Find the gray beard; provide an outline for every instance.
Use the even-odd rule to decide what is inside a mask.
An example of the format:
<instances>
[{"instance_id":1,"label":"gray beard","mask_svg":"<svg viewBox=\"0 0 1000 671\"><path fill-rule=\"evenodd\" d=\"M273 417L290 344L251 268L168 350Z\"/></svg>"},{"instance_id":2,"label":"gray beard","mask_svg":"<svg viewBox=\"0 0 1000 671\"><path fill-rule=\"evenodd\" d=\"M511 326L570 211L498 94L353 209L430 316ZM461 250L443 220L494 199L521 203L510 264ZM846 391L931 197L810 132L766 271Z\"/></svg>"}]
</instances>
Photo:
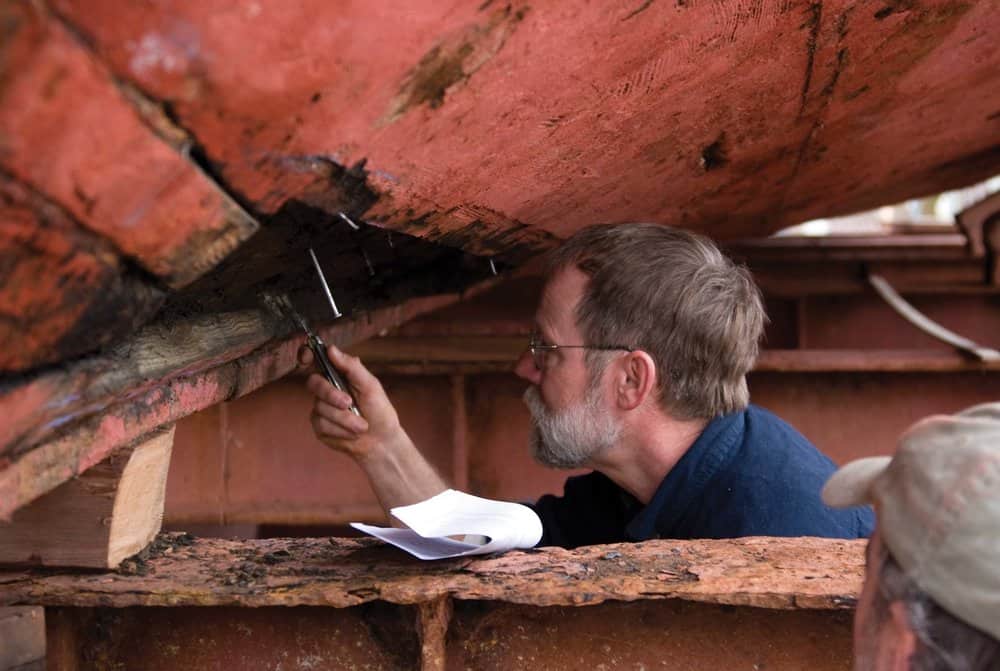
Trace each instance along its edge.
<instances>
[{"instance_id":1,"label":"gray beard","mask_svg":"<svg viewBox=\"0 0 1000 671\"><path fill-rule=\"evenodd\" d=\"M561 411L550 412L544 404L536 387L529 387L523 397L532 418L530 445L534 459L542 465L563 469L573 469L581 467L593 458L608 450L616 444L621 434L621 426L600 403L599 390L596 386L589 389L583 402Z\"/></svg>"}]
</instances>

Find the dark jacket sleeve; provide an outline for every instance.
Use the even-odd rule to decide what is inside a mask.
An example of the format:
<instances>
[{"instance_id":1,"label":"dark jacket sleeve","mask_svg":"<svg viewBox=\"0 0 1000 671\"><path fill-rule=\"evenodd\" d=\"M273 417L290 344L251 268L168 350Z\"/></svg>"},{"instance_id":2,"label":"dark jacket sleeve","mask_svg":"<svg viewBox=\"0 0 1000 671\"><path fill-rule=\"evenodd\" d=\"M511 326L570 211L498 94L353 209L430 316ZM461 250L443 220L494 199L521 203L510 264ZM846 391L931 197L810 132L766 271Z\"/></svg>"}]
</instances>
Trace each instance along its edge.
<instances>
[{"instance_id":1,"label":"dark jacket sleeve","mask_svg":"<svg viewBox=\"0 0 1000 671\"><path fill-rule=\"evenodd\" d=\"M620 542L627 540L624 534L625 526L640 507L637 501L602 474L594 472L585 475L568 478L564 486L564 496L544 495L533 505L529 504L541 519L544 533L538 546L558 546L566 548L573 548L584 545Z\"/></svg>"}]
</instances>

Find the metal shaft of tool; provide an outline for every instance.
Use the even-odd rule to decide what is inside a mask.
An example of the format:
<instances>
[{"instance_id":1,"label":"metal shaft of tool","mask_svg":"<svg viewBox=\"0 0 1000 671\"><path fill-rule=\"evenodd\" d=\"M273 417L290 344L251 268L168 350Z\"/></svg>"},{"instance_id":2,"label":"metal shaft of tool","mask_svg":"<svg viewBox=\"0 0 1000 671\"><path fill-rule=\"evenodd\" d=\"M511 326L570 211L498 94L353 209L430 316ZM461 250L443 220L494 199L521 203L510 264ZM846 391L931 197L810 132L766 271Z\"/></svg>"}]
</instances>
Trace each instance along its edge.
<instances>
[{"instance_id":1,"label":"metal shaft of tool","mask_svg":"<svg viewBox=\"0 0 1000 671\"><path fill-rule=\"evenodd\" d=\"M338 318L342 316L335 302L322 270L313 249L309 248L309 253L319 277L323 288L334 313L334 317Z\"/></svg>"}]
</instances>

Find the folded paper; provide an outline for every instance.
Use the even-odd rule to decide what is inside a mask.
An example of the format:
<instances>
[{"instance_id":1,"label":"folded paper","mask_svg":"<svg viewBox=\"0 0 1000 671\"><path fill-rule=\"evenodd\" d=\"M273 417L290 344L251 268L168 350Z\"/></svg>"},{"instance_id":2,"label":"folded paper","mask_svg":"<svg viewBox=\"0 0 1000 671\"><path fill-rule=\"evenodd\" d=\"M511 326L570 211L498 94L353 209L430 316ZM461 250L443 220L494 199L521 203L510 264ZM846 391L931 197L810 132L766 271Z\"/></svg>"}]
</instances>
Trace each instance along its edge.
<instances>
[{"instance_id":1,"label":"folded paper","mask_svg":"<svg viewBox=\"0 0 1000 671\"><path fill-rule=\"evenodd\" d=\"M521 504L487 499L450 489L422 502L391 509L390 513L403 524L406 528L387 528L352 522L352 527L398 547L423 560L428 560L505 551L516 548L532 548L538 543L542 535L541 521L532 509Z\"/></svg>"}]
</instances>

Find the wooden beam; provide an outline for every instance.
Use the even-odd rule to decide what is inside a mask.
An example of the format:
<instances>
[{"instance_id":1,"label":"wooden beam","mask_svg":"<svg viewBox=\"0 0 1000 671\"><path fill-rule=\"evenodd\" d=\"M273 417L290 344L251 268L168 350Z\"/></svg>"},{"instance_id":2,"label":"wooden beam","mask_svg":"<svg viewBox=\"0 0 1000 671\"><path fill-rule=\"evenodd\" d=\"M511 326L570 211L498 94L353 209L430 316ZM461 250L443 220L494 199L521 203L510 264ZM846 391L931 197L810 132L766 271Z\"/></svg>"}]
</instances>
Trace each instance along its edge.
<instances>
[{"instance_id":1,"label":"wooden beam","mask_svg":"<svg viewBox=\"0 0 1000 671\"><path fill-rule=\"evenodd\" d=\"M219 402L242 396L294 370L302 336L276 337L276 329L287 333L287 324L276 325L275 317L252 311L233 315L215 315L188 322L152 326L144 332L145 336L103 355L81 360L65 370L50 371L1 391L0 406L6 421L0 436L0 520L8 518L13 511L101 461L113 451L160 427ZM401 324L418 315L460 300L459 294L443 294L417 298L369 313L366 319L355 319L316 329L327 342L345 346ZM490 280L463 293L466 297L494 284Z\"/></svg>"},{"instance_id":2,"label":"wooden beam","mask_svg":"<svg viewBox=\"0 0 1000 671\"><path fill-rule=\"evenodd\" d=\"M864 572L864 542L815 538L749 538L718 540L664 541L590 546L569 551L559 548L543 548L479 557L423 562L373 539L320 538L248 540L194 539L184 534L161 534L146 555L128 570L115 573L45 572L0 572L0 605L13 603L52 606L95 606L119 608L135 606L319 606L348 607L376 600L399 604L425 603L447 596L457 599L488 600L543 606L584 606L611 600L674 599L775 609L848 609L854 607Z\"/></svg>"},{"instance_id":3,"label":"wooden beam","mask_svg":"<svg viewBox=\"0 0 1000 671\"><path fill-rule=\"evenodd\" d=\"M123 559L140 551L154 538L161 528L167 477L175 430L172 424L132 445L120 449L96 466L17 511L10 523L0 523L0 564L30 564L48 566L70 566L107 569L116 567Z\"/></svg>"},{"instance_id":4,"label":"wooden beam","mask_svg":"<svg viewBox=\"0 0 1000 671\"><path fill-rule=\"evenodd\" d=\"M581 3L568 7L521 2L505 3L413 1L407 13L389 14L366 4L263 8L251 18L219 13L212 4L159 5L58 0L52 3L118 75L171 105L177 122L191 132L230 185L266 212L314 187L312 164L327 156L345 166L366 159L372 188L381 195L371 210L379 220L439 238L455 231L455 243L476 244L526 225L561 237L592 221L676 221L723 239L759 235L818 216L856 211L976 181L996 173L997 152L994 114L1000 107L1000 91L982 86L1000 66L996 48L980 36L999 26L991 1L928 0L910 9L802 2L765 3L748 14L740 0L711 3ZM190 26L197 39L172 34L175 25ZM373 36L394 48L372 51L372 41L357 36ZM274 34L297 35L296 40L275 40Z\"/></svg>"},{"instance_id":5,"label":"wooden beam","mask_svg":"<svg viewBox=\"0 0 1000 671\"><path fill-rule=\"evenodd\" d=\"M46 667L46 638L44 609L37 606L12 606L0 609L0 671L43 671Z\"/></svg>"},{"instance_id":6,"label":"wooden beam","mask_svg":"<svg viewBox=\"0 0 1000 671\"><path fill-rule=\"evenodd\" d=\"M78 225L58 206L0 169L0 336L0 372L19 371L76 357L120 339L151 317L164 301L164 292L144 274L135 270L107 239Z\"/></svg>"},{"instance_id":7,"label":"wooden beam","mask_svg":"<svg viewBox=\"0 0 1000 671\"><path fill-rule=\"evenodd\" d=\"M256 231L259 225L185 154L161 138L119 88L113 74L44 5L35 3L5 3L1 11L3 23L11 27L0 47L6 70L17 75L5 78L0 85L5 104L0 109L0 130L4 138L4 150L0 155L0 167L56 203L89 230L110 242L118 251L173 288L184 286L207 271Z\"/></svg>"}]
</instances>

